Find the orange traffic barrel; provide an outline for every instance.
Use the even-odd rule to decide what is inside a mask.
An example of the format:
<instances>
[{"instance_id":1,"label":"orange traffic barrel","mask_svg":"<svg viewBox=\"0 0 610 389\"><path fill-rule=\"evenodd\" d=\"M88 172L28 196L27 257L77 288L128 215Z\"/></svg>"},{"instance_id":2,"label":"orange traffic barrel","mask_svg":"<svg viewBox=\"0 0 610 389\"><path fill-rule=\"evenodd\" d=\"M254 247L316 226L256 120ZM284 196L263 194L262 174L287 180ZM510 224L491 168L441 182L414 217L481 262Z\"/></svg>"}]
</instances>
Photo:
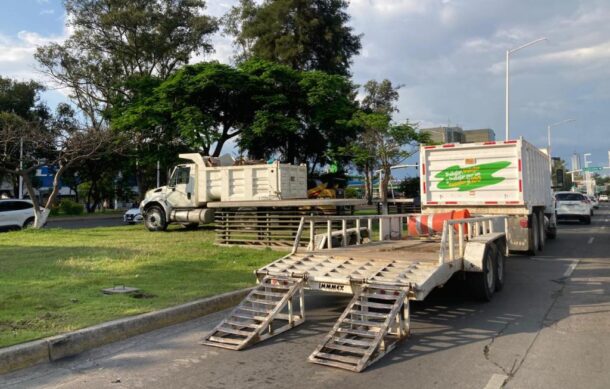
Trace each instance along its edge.
<instances>
[{"instance_id":1,"label":"orange traffic barrel","mask_svg":"<svg viewBox=\"0 0 610 389\"><path fill-rule=\"evenodd\" d=\"M442 233L443 226L445 221L455 219L465 219L470 217L470 212L465 209L463 210L452 211L425 215L409 216L407 223L408 223L408 236L428 236ZM455 226L455 227L457 231L457 226Z\"/></svg>"}]
</instances>

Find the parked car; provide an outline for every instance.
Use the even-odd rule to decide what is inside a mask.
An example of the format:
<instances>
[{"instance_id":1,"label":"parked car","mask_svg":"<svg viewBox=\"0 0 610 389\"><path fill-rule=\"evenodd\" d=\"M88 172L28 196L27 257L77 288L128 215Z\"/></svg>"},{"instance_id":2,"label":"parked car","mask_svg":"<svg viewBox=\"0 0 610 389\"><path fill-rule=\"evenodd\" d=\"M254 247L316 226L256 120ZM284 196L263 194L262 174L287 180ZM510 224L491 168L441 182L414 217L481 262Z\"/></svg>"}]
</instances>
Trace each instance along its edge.
<instances>
[{"instance_id":1,"label":"parked car","mask_svg":"<svg viewBox=\"0 0 610 389\"><path fill-rule=\"evenodd\" d=\"M609 200L608 195L603 194L599 196L599 201L602 202L608 202Z\"/></svg>"},{"instance_id":2,"label":"parked car","mask_svg":"<svg viewBox=\"0 0 610 389\"><path fill-rule=\"evenodd\" d=\"M588 195L589 198L591 202L593 208L598 209L599 207L599 203L598 198L592 195Z\"/></svg>"},{"instance_id":3,"label":"parked car","mask_svg":"<svg viewBox=\"0 0 610 389\"><path fill-rule=\"evenodd\" d=\"M134 207L126 211L123 217L125 223L129 224L133 224L140 223L143 221L143 215L142 215L139 207Z\"/></svg>"},{"instance_id":4,"label":"parked car","mask_svg":"<svg viewBox=\"0 0 610 389\"><path fill-rule=\"evenodd\" d=\"M0 229L15 229L28 228L34 225L35 218L33 204L30 200L10 199L0 200Z\"/></svg>"},{"instance_id":5,"label":"parked car","mask_svg":"<svg viewBox=\"0 0 610 389\"><path fill-rule=\"evenodd\" d=\"M592 208L592 204L588 196L581 193L573 192L558 192L555 194L556 202L556 211L558 220L579 220L586 224L590 224L593 211Z\"/></svg>"}]
</instances>

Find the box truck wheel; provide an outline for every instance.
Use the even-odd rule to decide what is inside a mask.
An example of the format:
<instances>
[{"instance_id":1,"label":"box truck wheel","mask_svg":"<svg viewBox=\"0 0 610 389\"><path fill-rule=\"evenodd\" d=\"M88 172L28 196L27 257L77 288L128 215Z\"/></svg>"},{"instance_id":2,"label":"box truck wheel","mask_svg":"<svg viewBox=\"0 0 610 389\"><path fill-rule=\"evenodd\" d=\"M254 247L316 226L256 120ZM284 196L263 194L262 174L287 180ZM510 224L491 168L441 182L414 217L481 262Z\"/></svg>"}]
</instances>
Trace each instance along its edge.
<instances>
[{"instance_id":1,"label":"box truck wheel","mask_svg":"<svg viewBox=\"0 0 610 389\"><path fill-rule=\"evenodd\" d=\"M482 263L482 272L473 272L467 273L467 281L473 295L477 300L484 301L490 301L496 288L496 280L497 276L496 272L497 268L495 262L496 251L492 246L488 246L485 251L484 257Z\"/></svg>"},{"instance_id":2,"label":"box truck wheel","mask_svg":"<svg viewBox=\"0 0 610 389\"><path fill-rule=\"evenodd\" d=\"M145 224L146 228L150 231L164 231L167 227L167 223L164 210L158 205L154 205L146 209L145 216Z\"/></svg>"},{"instance_id":3,"label":"box truck wheel","mask_svg":"<svg viewBox=\"0 0 610 389\"><path fill-rule=\"evenodd\" d=\"M528 254L532 256L536 255L536 253L539 247L539 240L540 236L539 229L539 222L538 217L536 213L532 213L529 217L530 217L529 229L528 233L529 239Z\"/></svg>"},{"instance_id":4,"label":"box truck wheel","mask_svg":"<svg viewBox=\"0 0 610 389\"><path fill-rule=\"evenodd\" d=\"M546 237L546 230L544 220L544 215L543 211L539 211L537 214L539 222L538 224L539 226L539 240L538 251L543 251L545 245Z\"/></svg>"},{"instance_id":5,"label":"box truck wheel","mask_svg":"<svg viewBox=\"0 0 610 389\"><path fill-rule=\"evenodd\" d=\"M496 269L495 276L496 274L495 283L495 291L502 291L505 281L505 266L506 262L505 257L505 242L500 239L495 242L496 243L494 248L495 254L495 263Z\"/></svg>"}]
</instances>

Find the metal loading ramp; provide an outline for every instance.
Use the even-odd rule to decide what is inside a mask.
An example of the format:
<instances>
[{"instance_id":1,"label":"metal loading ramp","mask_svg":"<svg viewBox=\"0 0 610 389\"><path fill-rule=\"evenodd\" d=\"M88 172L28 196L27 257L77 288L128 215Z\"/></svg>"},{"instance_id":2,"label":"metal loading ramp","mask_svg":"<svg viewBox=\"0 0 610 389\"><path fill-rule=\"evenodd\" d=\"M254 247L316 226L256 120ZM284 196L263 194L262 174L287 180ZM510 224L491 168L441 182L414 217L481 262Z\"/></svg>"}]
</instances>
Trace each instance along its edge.
<instances>
[{"instance_id":1,"label":"metal loading ramp","mask_svg":"<svg viewBox=\"0 0 610 389\"><path fill-rule=\"evenodd\" d=\"M266 276L233 311L229 316L204 338L201 344L235 350L240 350L253 344L281 333L303 323L305 319L304 310L303 278L278 277ZM295 299L298 299L298 310L299 314L295 314Z\"/></svg>"},{"instance_id":2,"label":"metal loading ramp","mask_svg":"<svg viewBox=\"0 0 610 389\"><path fill-rule=\"evenodd\" d=\"M332 329L322 342L310 356L309 361L320 364L360 372L392 350L397 343L409 335L409 309L407 296L409 287L390 286L378 284L364 284L359 292L355 293L353 298Z\"/></svg>"}]
</instances>

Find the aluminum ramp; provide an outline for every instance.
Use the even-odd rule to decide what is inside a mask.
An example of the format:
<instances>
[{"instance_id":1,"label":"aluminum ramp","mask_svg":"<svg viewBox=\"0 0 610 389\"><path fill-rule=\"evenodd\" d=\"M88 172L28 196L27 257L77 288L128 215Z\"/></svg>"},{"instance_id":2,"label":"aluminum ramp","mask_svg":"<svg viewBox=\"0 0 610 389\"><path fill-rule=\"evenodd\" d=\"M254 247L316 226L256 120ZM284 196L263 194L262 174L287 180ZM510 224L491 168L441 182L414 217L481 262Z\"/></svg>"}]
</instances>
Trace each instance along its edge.
<instances>
[{"instance_id":1,"label":"aluminum ramp","mask_svg":"<svg viewBox=\"0 0 610 389\"><path fill-rule=\"evenodd\" d=\"M382 357L396 346L398 342L408 336L409 330L409 309L407 296L409 287L390 286L379 284L364 284L359 292L354 294L353 298L333 328L309 358L310 362L346 369L352 371L359 372Z\"/></svg>"},{"instance_id":2,"label":"aluminum ramp","mask_svg":"<svg viewBox=\"0 0 610 389\"><path fill-rule=\"evenodd\" d=\"M303 323L305 318L304 313L304 303L303 278L298 278L266 276L232 312L229 316L204 338L201 344L236 350L240 350L253 344L281 333ZM300 315L294 313L295 298L298 298Z\"/></svg>"}]
</instances>

